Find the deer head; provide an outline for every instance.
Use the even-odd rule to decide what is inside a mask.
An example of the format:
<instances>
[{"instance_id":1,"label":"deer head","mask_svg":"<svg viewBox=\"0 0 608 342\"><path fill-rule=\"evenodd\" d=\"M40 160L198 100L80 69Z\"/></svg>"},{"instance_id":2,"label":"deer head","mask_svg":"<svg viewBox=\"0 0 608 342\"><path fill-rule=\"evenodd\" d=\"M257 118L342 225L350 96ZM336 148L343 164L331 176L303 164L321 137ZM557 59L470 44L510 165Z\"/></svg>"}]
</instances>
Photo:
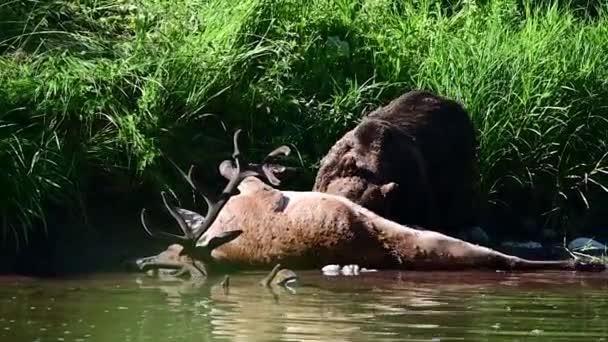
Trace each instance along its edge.
<instances>
[{"instance_id":1,"label":"deer head","mask_svg":"<svg viewBox=\"0 0 608 342\"><path fill-rule=\"evenodd\" d=\"M207 268L205 264L211 261L211 251L237 238L243 232L237 229L226 231L216 236L206 236L201 240L203 236L211 226L230 197L238 193L238 185L246 178L251 176L259 177L273 185L277 186L281 183L276 174L283 172L286 168L280 165L268 162L276 157L289 155L291 149L287 146L282 146L269 153L260 164L248 163L244 160L238 145L238 140L241 130L234 132L232 160L224 160L219 167L220 174L227 179L228 183L216 199L211 201L208 191L204 191L202 186L195 184L192 177L193 167L186 174L178 168L180 173L193 190L203 198L206 204L207 212L204 216L192 211L176 207L170 204L166 192L160 192L165 207L177 223L183 235L179 235L161 231L154 231L148 227L145 217L146 209L142 209L140 217L144 230L151 236L165 239L174 242L168 249L155 256L136 260L137 269L143 270L173 269L175 275L183 275L188 274L192 277L207 277Z\"/></svg>"}]
</instances>

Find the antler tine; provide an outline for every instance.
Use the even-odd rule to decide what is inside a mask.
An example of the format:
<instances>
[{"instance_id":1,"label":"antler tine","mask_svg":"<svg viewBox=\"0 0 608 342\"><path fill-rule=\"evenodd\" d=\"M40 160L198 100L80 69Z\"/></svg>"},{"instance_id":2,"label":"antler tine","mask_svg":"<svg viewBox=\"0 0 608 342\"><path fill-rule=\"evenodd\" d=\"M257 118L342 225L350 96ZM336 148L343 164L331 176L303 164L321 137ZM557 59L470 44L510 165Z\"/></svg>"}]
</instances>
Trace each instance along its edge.
<instances>
[{"instance_id":1,"label":"antler tine","mask_svg":"<svg viewBox=\"0 0 608 342\"><path fill-rule=\"evenodd\" d=\"M275 171L282 172L287 169L285 166L270 164L267 162L278 156L288 156L291 152L290 146L283 145L268 153L263 160L261 165L255 165L255 167L260 168L263 174L266 178L271 184L276 186L280 185L281 181L275 176Z\"/></svg>"},{"instance_id":2,"label":"antler tine","mask_svg":"<svg viewBox=\"0 0 608 342\"><path fill-rule=\"evenodd\" d=\"M233 158L235 164L236 170L234 177L230 180L229 184L230 186L232 182L234 179L236 183L239 183L241 179L239 179L240 177L239 178L241 171L241 162L240 164L241 153L238 144L238 139L242 130L241 129L237 129L234 134L233 137L233 149L232 160Z\"/></svg>"},{"instance_id":3,"label":"antler tine","mask_svg":"<svg viewBox=\"0 0 608 342\"><path fill-rule=\"evenodd\" d=\"M207 205L207 213L199 229L195 232L186 223L183 217L167 202L166 197L163 192L163 200L167 209L178 223L185 235L181 240L188 240L194 245L211 226L230 197L236 194L238 185L247 177L252 176L264 175L270 182L276 185L280 182L273 173L278 169L283 170L281 166L268 164L266 161L271 158L281 155L289 155L291 149L287 146L281 146L268 154L264 159L263 164L247 164L242 158L238 140L242 131L241 129L237 129L234 133L233 138L233 147L232 162L226 161L232 164L231 171L226 177L229 181L215 202L209 199L205 193L194 182L192 177L194 166L191 166L187 174L174 164L178 171L191 187L199 193L204 199ZM241 170L242 165L246 165L247 170ZM167 233L165 236L172 235ZM146 231L149 231L146 226Z\"/></svg>"},{"instance_id":4,"label":"antler tine","mask_svg":"<svg viewBox=\"0 0 608 342\"><path fill-rule=\"evenodd\" d=\"M233 137L233 154L232 156L235 161L240 157L240 150L238 146L238 139L242 131L241 129L237 129L234 134Z\"/></svg>"},{"instance_id":5,"label":"antler tine","mask_svg":"<svg viewBox=\"0 0 608 342\"><path fill-rule=\"evenodd\" d=\"M190 186L204 199L208 209L209 210L213 204L206 193L200 189L200 185L195 185L192 176L195 167L196 166L192 165L189 169L188 173L185 177Z\"/></svg>"},{"instance_id":6,"label":"antler tine","mask_svg":"<svg viewBox=\"0 0 608 342\"><path fill-rule=\"evenodd\" d=\"M187 223L183 216L177 212L167 199L166 191L161 192L161 196L166 209L177 222L184 236L169 233L161 231L154 232L148 228L145 219L145 207L140 214L141 222L145 230L150 236L155 237L159 236L172 239L173 240L177 239L186 247L190 248L195 247L198 241L214 222L223 207L227 202L229 198L235 194L238 186L242 180L249 176L254 176L259 173L249 170L241 171L241 153L238 144L238 139L242 129L235 130L233 138L233 144L234 150L232 155L236 168L229 177L229 181L218 198L215 202L211 201L199 188L192 179L192 175L194 167L192 165L186 175L171 159L170 161L190 186L200 194L204 199L208 207L207 212L199 229L195 232ZM230 232L220 240L232 239L239 235L242 231L235 230Z\"/></svg>"},{"instance_id":7,"label":"antler tine","mask_svg":"<svg viewBox=\"0 0 608 342\"><path fill-rule=\"evenodd\" d=\"M192 178L192 174L194 169L194 165L191 165L189 169L187 174L183 172L181 168L174 162L170 159L169 160L177 170L182 177L183 177L193 190L195 190L198 194L202 196L206 203L209 209L212 205L212 202L210 200L204 192L200 190L200 186L195 184Z\"/></svg>"},{"instance_id":8,"label":"antler tine","mask_svg":"<svg viewBox=\"0 0 608 342\"><path fill-rule=\"evenodd\" d=\"M263 163L265 163L269 160L275 157L280 156L287 156L291 153L291 149L290 147L286 145L282 145L277 148L266 155L267 156L263 159Z\"/></svg>"},{"instance_id":9,"label":"antler tine","mask_svg":"<svg viewBox=\"0 0 608 342\"><path fill-rule=\"evenodd\" d=\"M145 220L145 214L146 210L147 209L143 208L140 214L140 219L144 229L151 237L163 237L172 240L186 241L186 239L182 236L161 231L154 233L148 227Z\"/></svg>"},{"instance_id":10,"label":"antler tine","mask_svg":"<svg viewBox=\"0 0 608 342\"><path fill-rule=\"evenodd\" d=\"M236 167L235 172L232 173L228 183L219 196L218 200L213 204L209 206L208 212L202 225L194 241L198 241L203 234L207 231L217 217L219 213L230 197L235 194L237 187L244 178L251 175L255 175L255 173L250 171L241 172L240 165L241 167L241 153L238 144L238 139L242 129L237 129L234 134L233 139L233 146L234 148L232 156Z\"/></svg>"},{"instance_id":11,"label":"antler tine","mask_svg":"<svg viewBox=\"0 0 608 342\"><path fill-rule=\"evenodd\" d=\"M162 191L161 194L162 199L165 206L168 211L171 215L177 222L180 228L184 234L184 237L189 240L193 238L194 236L194 232L193 234L192 228L187 225L183 217L168 203L166 195L166 192Z\"/></svg>"}]
</instances>

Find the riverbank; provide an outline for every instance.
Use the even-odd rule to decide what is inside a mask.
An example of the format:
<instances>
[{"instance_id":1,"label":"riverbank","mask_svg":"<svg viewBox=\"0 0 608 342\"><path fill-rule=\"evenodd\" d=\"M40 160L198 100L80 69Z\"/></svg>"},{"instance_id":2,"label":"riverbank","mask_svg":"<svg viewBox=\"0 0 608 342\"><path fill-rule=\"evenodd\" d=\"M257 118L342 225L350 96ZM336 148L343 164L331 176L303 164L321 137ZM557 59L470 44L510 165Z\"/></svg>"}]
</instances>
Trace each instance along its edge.
<instances>
[{"instance_id":1,"label":"riverbank","mask_svg":"<svg viewBox=\"0 0 608 342\"><path fill-rule=\"evenodd\" d=\"M127 204L141 199L136 193L154 194L168 186L187 194L169 159L186 168L193 163L210 174L229 151L231 130L243 127L253 159L262 156L270 147L289 142L298 148L305 173L292 187L302 189L310 188L317 163L335 141L365 113L410 89L423 88L462 101L480 131L481 190L485 206L483 225L493 238L539 238L558 241L566 236L606 234L596 229L608 222L605 204L608 128L606 109L608 105L608 23L604 8L581 8L560 0L548 5L531 5L526 1L497 0L449 5L436 0L397 5L391 1L226 1L180 0L175 2L109 0L92 2L48 1L18 1L0 5L0 159L4 171L0 176L0 213L4 245L15 235L22 245L44 231L45 223L59 210L82 216L100 204L96 194L110 192ZM220 122L207 114L214 113L226 123L230 132L225 132Z\"/></svg>"}]
</instances>

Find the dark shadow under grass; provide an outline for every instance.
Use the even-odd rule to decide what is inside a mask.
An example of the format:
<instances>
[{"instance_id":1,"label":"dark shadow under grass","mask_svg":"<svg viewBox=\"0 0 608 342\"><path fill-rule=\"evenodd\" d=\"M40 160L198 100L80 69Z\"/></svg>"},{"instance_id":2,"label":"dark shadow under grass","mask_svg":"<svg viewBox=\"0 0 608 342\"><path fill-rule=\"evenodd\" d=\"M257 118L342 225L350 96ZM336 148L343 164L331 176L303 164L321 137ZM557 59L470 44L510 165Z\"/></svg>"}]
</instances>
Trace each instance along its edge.
<instances>
[{"instance_id":1,"label":"dark shadow under grass","mask_svg":"<svg viewBox=\"0 0 608 342\"><path fill-rule=\"evenodd\" d=\"M486 205L484 222L491 235L503 238L516 236L537 237L549 229L560 239L606 223L596 203L605 203L607 134L608 25L603 7L562 1L543 4L514 0L452 2L427 0L415 2L342 0L238 1L181 0L171 2L147 0L63 1L18 0L0 4L0 163L6 171L0 176L2 232L22 240L53 214L47 208L66 207L83 221L89 208L96 206L96 192L108 191L123 194L126 202L139 200L130 194L142 191L153 193L171 186L186 199L189 195L168 159L185 168L194 162L208 180L215 182L217 163L229 154L231 130L243 128L252 160L260 157L272 146L291 142L302 156L289 161L294 165L303 163L305 172L288 186L300 189L310 188L317 163L331 145L367 112L412 89L423 88L463 102L480 131L481 194Z\"/></svg>"}]
</instances>

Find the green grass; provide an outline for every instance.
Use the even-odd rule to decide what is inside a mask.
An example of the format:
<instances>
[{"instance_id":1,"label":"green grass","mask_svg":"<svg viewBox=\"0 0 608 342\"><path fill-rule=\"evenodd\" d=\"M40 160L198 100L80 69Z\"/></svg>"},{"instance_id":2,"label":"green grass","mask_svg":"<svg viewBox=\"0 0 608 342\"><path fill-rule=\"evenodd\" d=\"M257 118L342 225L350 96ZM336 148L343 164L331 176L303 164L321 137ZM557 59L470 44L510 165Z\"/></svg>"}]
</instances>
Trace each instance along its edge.
<instances>
[{"instance_id":1,"label":"green grass","mask_svg":"<svg viewBox=\"0 0 608 342\"><path fill-rule=\"evenodd\" d=\"M24 238L44 221L49 205L74 206L100 171L118 178L127 175L153 189L176 183L167 156L184 166L194 162L212 169L230 148L229 135L206 113L218 114L231 128L245 128L255 158L274 145L292 142L302 154L305 165L312 169L330 146L366 112L412 88L424 88L463 101L480 131L481 191L488 205L511 205L519 188L542 193L546 203L535 212L550 226L573 230L570 208L586 204L588 195L606 184L608 143L608 20L604 8L589 6L586 12L575 3L548 1L532 6L528 1L498 0L452 2L424 0L418 1L295 0L279 1L249 0L236 1L214 0L16 0L0 3L0 163L4 171L0 176L0 215L4 232Z\"/></svg>"}]
</instances>

